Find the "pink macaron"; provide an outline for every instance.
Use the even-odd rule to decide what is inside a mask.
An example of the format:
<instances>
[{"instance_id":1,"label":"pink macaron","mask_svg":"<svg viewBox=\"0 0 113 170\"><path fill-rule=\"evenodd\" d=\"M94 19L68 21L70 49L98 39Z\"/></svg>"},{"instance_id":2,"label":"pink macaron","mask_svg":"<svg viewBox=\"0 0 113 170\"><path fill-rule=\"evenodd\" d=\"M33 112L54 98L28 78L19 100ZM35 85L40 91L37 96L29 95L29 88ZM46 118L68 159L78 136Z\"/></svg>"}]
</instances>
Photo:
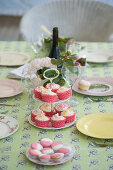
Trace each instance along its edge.
<instances>
[{"instance_id":1,"label":"pink macaron","mask_svg":"<svg viewBox=\"0 0 113 170\"><path fill-rule=\"evenodd\" d=\"M42 163L48 163L50 159L50 155L46 154L42 154L39 158Z\"/></svg>"},{"instance_id":2,"label":"pink macaron","mask_svg":"<svg viewBox=\"0 0 113 170\"><path fill-rule=\"evenodd\" d=\"M53 142L51 139L47 138L43 138L42 140L41 138L40 144L44 147L50 147Z\"/></svg>"},{"instance_id":3,"label":"pink macaron","mask_svg":"<svg viewBox=\"0 0 113 170\"><path fill-rule=\"evenodd\" d=\"M64 147L61 147L63 148L59 148L58 151L59 153L63 153L65 157L66 156L69 155L71 153L71 149L67 147L68 148Z\"/></svg>"},{"instance_id":4,"label":"pink macaron","mask_svg":"<svg viewBox=\"0 0 113 170\"><path fill-rule=\"evenodd\" d=\"M37 142L31 144L31 148L37 150L42 150L43 148L41 144L39 143L35 143Z\"/></svg>"},{"instance_id":5,"label":"pink macaron","mask_svg":"<svg viewBox=\"0 0 113 170\"><path fill-rule=\"evenodd\" d=\"M55 153L51 155L51 159L55 162L61 161L64 156L64 154L62 153Z\"/></svg>"},{"instance_id":6,"label":"pink macaron","mask_svg":"<svg viewBox=\"0 0 113 170\"><path fill-rule=\"evenodd\" d=\"M29 148L29 152L28 150L30 156L32 159L36 159L43 154L38 150L30 149Z\"/></svg>"},{"instance_id":7,"label":"pink macaron","mask_svg":"<svg viewBox=\"0 0 113 170\"><path fill-rule=\"evenodd\" d=\"M53 142L51 146L54 151L56 151L62 147L63 147L63 144L60 142Z\"/></svg>"},{"instance_id":8,"label":"pink macaron","mask_svg":"<svg viewBox=\"0 0 113 170\"><path fill-rule=\"evenodd\" d=\"M53 149L49 147L50 148L44 148L40 151L44 154L53 154L54 153Z\"/></svg>"}]
</instances>

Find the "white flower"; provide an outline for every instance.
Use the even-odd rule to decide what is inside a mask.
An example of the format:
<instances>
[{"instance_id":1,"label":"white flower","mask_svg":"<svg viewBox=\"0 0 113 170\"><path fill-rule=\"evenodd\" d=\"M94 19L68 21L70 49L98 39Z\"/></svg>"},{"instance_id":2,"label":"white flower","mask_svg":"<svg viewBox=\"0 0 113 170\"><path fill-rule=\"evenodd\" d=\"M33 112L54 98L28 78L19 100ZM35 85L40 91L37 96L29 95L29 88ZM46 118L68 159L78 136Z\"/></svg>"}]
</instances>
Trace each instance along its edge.
<instances>
[{"instance_id":1,"label":"white flower","mask_svg":"<svg viewBox=\"0 0 113 170\"><path fill-rule=\"evenodd\" d=\"M48 57L44 57L46 58L39 58L32 61L29 66L29 71L31 72L35 72L36 74L37 70L43 69L41 68L45 67L56 68L56 66L51 63L51 59Z\"/></svg>"}]
</instances>

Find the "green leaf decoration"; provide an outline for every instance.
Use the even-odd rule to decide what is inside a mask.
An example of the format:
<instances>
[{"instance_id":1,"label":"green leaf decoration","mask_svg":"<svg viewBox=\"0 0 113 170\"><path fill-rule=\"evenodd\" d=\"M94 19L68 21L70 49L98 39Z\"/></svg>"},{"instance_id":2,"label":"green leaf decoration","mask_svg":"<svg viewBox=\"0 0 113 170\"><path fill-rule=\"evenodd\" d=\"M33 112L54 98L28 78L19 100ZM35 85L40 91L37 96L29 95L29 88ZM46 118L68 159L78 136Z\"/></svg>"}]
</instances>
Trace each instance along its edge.
<instances>
[{"instance_id":1,"label":"green leaf decoration","mask_svg":"<svg viewBox=\"0 0 113 170\"><path fill-rule=\"evenodd\" d=\"M54 65L58 65L63 63L62 59L51 59L51 63Z\"/></svg>"}]
</instances>

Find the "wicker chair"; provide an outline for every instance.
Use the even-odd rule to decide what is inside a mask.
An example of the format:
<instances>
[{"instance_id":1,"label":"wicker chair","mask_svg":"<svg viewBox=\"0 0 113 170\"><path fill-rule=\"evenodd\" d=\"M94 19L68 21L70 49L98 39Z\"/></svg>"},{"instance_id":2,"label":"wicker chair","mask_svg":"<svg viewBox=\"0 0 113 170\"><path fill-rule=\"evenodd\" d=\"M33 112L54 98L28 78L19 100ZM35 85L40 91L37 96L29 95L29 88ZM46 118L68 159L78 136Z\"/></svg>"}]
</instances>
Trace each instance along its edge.
<instances>
[{"instance_id":1,"label":"wicker chair","mask_svg":"<svg viewBox=\"0 0 113 170\"><path fill-rule=\"evenodd\" d=\"M96 42L100 41L102 42L107 41L105 42L112 40L113 28L113 6L105 3L94 0L54 0L54 1L37 6L28 11L22 18L20 25L20 32L25 41L37 41L41 39L41 35L47 36L47 34L42 30L41 26L43 25L48 28L50 32L54 26L58 26L59 28L59 32L60 36L65 37L73 37L78 41L85 41Z\"/></svg>"}]
</instances>

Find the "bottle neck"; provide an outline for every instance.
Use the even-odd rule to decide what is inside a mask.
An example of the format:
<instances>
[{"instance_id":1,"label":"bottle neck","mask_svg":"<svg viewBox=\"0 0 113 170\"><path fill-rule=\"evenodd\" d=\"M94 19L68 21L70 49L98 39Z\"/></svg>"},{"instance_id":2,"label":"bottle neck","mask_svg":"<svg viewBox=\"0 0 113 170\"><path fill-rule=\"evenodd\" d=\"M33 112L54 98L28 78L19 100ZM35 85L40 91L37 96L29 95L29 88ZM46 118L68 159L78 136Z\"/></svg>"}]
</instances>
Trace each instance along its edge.
<instances>
[{"instance_id":1,"label":"bottle neck","mask_svg":"<svg viewBox=\"0 0 113 170\"><path fill-rule=\"evenodd\" d=\"M53 46L58 46L58 30L59 29L55 28L53 30Z\"/></svg>"}]
</instances>

